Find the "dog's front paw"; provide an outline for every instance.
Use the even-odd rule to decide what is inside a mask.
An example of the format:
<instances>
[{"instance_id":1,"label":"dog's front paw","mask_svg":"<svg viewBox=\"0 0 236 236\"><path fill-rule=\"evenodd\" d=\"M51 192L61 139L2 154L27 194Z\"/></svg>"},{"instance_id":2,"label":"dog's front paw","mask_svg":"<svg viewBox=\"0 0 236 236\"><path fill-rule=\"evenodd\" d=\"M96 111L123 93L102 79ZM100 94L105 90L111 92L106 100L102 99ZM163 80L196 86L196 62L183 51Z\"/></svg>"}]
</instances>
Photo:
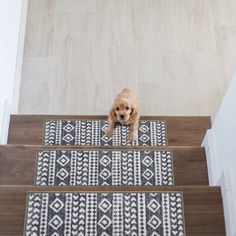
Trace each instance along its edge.
<instances>
[{"instance_id":1,"label":"dog's front paw","mask_svg":"<svg viewBox=\"0 0 236 236\"><path fill-rule=\"evenodd\" d=\"M128 138L130 142L136 141L138 137L136 136L138 136L137 133L130 132Z\"/></svg>"},{"instance_id":2,"label":"dog's front paw","mask_svg":"<svg viewBox=\"0 0 236 236\"><path fill-rule=\"evenodd\" d=\"M107 129L105 134L106 134L107 137L111 138L113 134L113 131L109 129Z\"/></svg>"}]
</instances>

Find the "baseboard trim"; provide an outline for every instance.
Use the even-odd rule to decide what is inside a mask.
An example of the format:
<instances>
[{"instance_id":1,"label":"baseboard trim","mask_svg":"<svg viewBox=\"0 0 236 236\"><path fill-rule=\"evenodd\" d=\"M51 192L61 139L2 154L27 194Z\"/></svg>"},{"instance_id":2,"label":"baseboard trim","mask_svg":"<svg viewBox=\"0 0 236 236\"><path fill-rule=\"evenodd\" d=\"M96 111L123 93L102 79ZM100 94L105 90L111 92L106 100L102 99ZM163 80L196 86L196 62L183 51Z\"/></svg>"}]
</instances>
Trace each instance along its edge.
<instances>
[{"instance_id":1,"label":"baseboard trim","mask_svg":"<svg viewBox=\"0 0 236 236\"><path fill-rule=\"evenodd\" d=\"M219 178L217 163L216 158L216 153L214 149L214 138L212 134L212 130L210 129L208 129L201 146L203 146L205 149L206 158L207 162L208 173L209 183L210 186L216 186Z\"/></svg>"},{"instance_id":2,"label":"baseboard trim","mask_svg":"<svg viewBox=\"0 0 236 236\"><path fill-rule=\"evenodd\" d=\"M21 78L22 71L23 57L24 50L25 36L26 24L27 18L28 4L28 0L23 0L22 3L21 11L20 24L19 33L18 44L18 48L16 61L15 74L14 85L13 90L12 105L11 112L14 113L18 113L19 101L20 92Z\"/></svg>"},{"instance_id":3,"label":"baseboard trim","mask_svg":"<svg viewBox=\"0 0 236 236\"><path fill-rule=\"evenodd\" d=\"M4 100L3 110L2 121L1 131L0 140L0 144L7 144L8 135L10 119L11 108L9 100Z\"/></svg>"},{"instance_id":4,"label":"baseboard trim","mask_svg":"<svg viewBox=\"0 0 236 236\"><path fill-rule=\"evenodd\" d=\"M224 212L224 216L227 236L236 236L236 226L234 222L236 222L236 212L233 194L231 178L231 174L229 169L225 169L220 175L217 162L217 153L215 149L214 135L212 129L208 129L203 141L202 145L205 149L207 164L208 171L209 183L212 186L220 186L221 188L222 197Z\"/></svg>"},{"instance_id":5,"label":"baseboard trim","mask_svg":"<svg viewBox=\"0 0 236 236\"><path fill-rule=\"evenodd\" d=\"M223 202L224 214L226 230L226 235L229 236L236 236L236 223L235 225L236 220L235 211L236 213L235 203L232 189L231 174L230 169L229 171L228 169L224 171L219 180L217 184L221 186L221 190Z\"/></svg>"}]
</instances>

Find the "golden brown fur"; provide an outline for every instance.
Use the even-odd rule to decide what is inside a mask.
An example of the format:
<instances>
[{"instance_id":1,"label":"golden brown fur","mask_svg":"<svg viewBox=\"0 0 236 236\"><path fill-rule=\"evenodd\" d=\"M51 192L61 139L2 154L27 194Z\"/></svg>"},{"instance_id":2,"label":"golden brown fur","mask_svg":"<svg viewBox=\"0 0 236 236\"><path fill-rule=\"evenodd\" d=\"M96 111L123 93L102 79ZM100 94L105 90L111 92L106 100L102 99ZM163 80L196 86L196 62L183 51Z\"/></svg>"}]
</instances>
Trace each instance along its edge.
<instances>
[{"instance_id":1,"label":"golden brown fur","mask_svg":"<svg viewBox=\"0 0 236 236\"><path fill-rule=\"evenodd\" d=\"M130 125L129 140L132 141L137 139L138 129L138 124L140 115L139 114L139 107L137 98L135 96L130 89L126 88L119 93L117 95L112 105L108 118L108 122L109 124L108 129L106 134L108 137L112 137L116 121L117 122L121 123L123 125Z\"/></svg>"}]
</instances>

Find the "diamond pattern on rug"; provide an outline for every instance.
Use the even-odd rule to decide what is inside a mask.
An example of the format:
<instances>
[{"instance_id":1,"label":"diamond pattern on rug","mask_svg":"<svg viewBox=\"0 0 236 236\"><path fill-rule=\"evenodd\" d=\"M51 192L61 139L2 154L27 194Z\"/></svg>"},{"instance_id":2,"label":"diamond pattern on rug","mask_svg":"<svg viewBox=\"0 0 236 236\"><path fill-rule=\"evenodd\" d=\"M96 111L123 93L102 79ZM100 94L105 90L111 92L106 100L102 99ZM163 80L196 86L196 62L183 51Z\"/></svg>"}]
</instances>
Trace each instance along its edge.
<instances>
[{"instance_id":1,"label":"diamond pattern on rug","mask_svg":"<svg viewBox=\"0 0 236 236\"><path fill-rule=\"evenodd\" d=\"M173 160L172 153L168 151L105 151L99 150L94 151L88 150L84 151L78 150L46 150L37 152L36 183L38 185L174 185L173 166Z\"/></svg>"},{"instance_id":2,"label":"diamond pattern on rug","mask_svg":"<svg viewBox=\"0 0 236 236\"><path fill-rule=\"evenodd\" d=\"M181 192L157 192L135 193L131 192L127 193L91 193L69 192L32 192L27 194L27 211L24 236L41 235L56 235L60 236L79 235L101 235L105 236L136 235L142 236L146 235L157 236L185 236L183 204L183 197Z\"/></svg>"},{"instance_id":3,"label":"diamond pattern on rug","mask_svg":"<svg viewBox=\"0 0 236 236\"><path fill-rule=\"evenodd\" d=\"M167 146L167 136L166 125L164 121L140 121L139 125L138 134L138 140L131 143L128 139L128 134L130 127L126 125L123 126L119 124L117 124L112 138L108 138L105 134L108 126L108 121L84 121L78 120L74 121L58 120L49 120L45 122L44 145L85 145L108 146Z\"/></svg>"}]
</instances>

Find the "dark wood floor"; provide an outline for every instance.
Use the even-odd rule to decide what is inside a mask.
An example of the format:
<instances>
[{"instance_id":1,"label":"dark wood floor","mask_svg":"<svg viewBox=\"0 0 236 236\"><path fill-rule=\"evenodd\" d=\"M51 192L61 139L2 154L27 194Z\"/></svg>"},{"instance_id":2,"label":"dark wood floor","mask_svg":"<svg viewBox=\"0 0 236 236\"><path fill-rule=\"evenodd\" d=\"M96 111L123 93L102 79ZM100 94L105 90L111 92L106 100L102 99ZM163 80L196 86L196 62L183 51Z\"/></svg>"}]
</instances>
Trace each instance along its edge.
<instances>
[{"instance_id":1,"label":"dark wood floor","mask_svg":"<svg viewBox=\"0 0 236 236\"><path fill-rule=\"evenodd\" d=\"M156 116L145 116L140 119L148 119L153 120L157 119L166 121L167 125L168 133L168 146L200 146L205 134L207 129L211 127L210 117L172 117L162 116L164 117ZM107 116L69 116L35 115L12 115L11 117L9 133L8 144L18 144L39 145L43 144L43 127L44 120L51 119L65 119L69 120L74 119L107 119Z\"/></svg>"},{"instance_id":2,"label":"dark wood floor","mask_svg":"<svg viewBox=\"0 0 236 236\"><path fill-rule=\"evenodd\" d=\"M4 145L0 146L0 185L30 185L34 184L36 157L37 151L42 150L55 149L55 147L49 146L48 147L42 146L24 146L10 145L6 146ZM176 185L208 185L208 181L207 168L205 156L204 149L199 147L191 147L187 148L171 147L167 149L173 152L174 176ZM77 147L72 147L64 146L64 149L80 149ZM60 147L56 147L56 149L63 149L61 145ZM154 150L162 150L156 148Z\"/></svg>"},{"instance_id":3,"label":"dark wood floor","mask_svg":"<svg viewBox=\"0 0 236 236\"><path fill-rule=\"evenodd\" d=\"M179 191L183 192L184 204L184 210L186 230L186 235L191 236L221 236L225 235L223 212L220 188L216 187L162 187L114 187L109 186L105 187L54 187L21 186L0 186L0 229L1 235L8 236L17 236L22 235L24 222L26 197L26 191L79 191L83 192L90 191L100 191L104 192L109 191L115 192L116 191L138 191L142 192L147 191Z\"/></svg>"}]
</instances>

